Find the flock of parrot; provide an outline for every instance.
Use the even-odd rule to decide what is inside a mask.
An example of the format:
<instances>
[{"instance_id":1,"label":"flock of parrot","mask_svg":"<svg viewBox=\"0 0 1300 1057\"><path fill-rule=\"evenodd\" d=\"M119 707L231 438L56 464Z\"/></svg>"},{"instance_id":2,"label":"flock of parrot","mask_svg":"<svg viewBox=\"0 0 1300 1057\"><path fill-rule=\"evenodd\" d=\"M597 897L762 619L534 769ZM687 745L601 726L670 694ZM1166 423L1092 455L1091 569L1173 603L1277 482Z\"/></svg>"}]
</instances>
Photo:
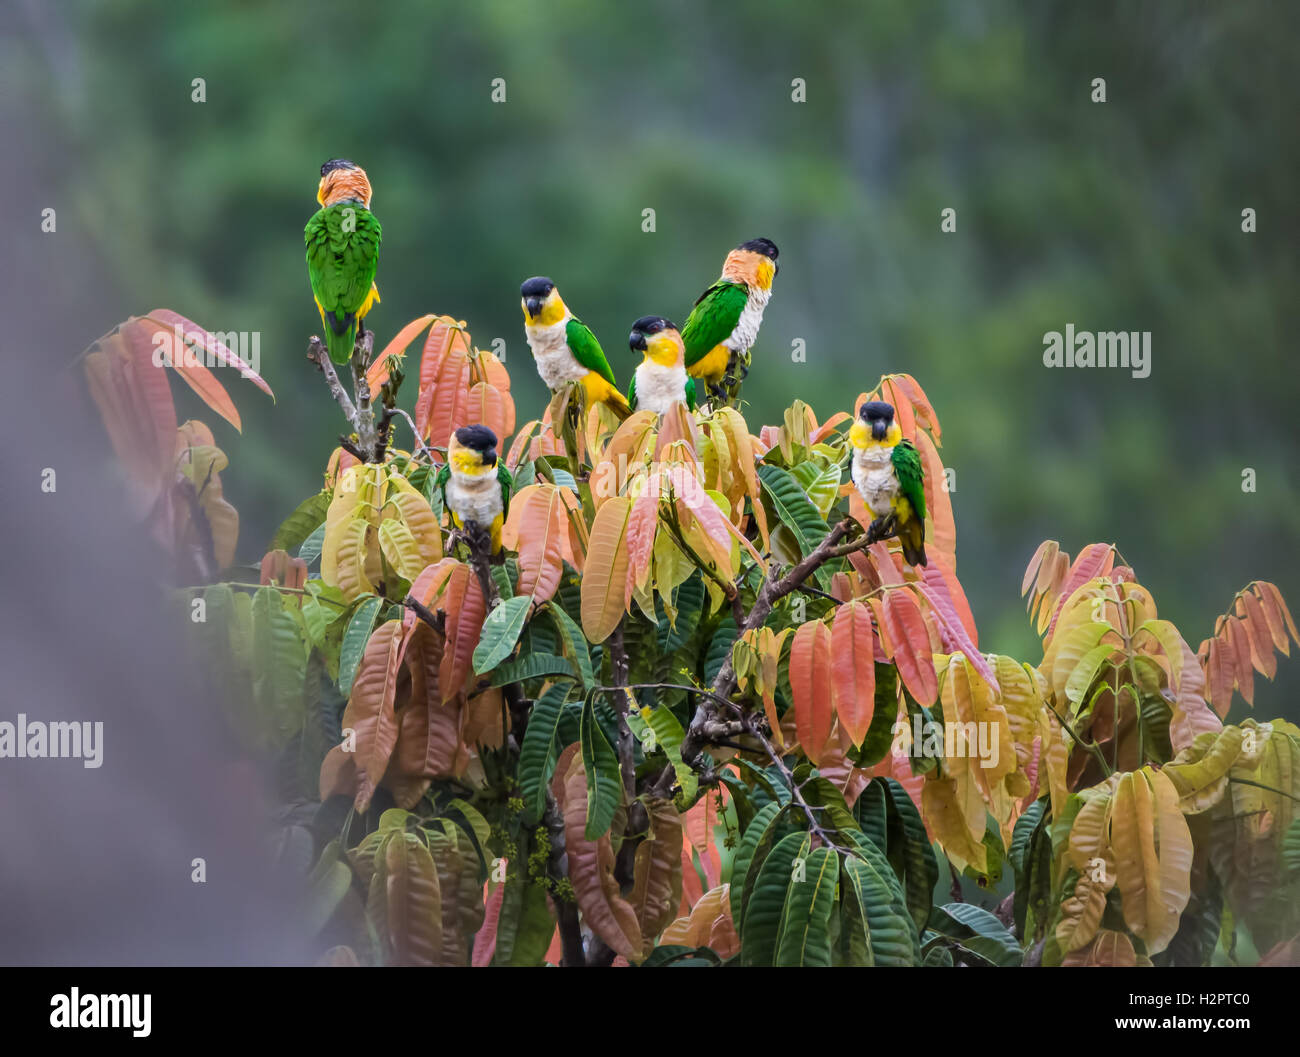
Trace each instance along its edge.
<instances>
[{"instance_id":1,"label":"flock of parrot","mask_svg":"<svg viewBox=\"0 0 1300 1057\"><path fill-rule=\"evenodd\" d=\"M693 410L709 401L731 403L744 377L779 267L776 244L756 237L728 252L718 278L698 297L682 329L663 316L643 316L632 325L628 346L642 357L625 396L595 335L568 307L550 277L529 278L519 288L527 338L540 378L554 394L573 382L582 385L588 403L603 402L621 419L638 409L663 414L678 402ZM320 208L308 222L304 233L310 282L325 332L325 346L334 363L348 365L368 312L380 299L375 280L382 227L370 210L372 189L364 169L343 158L324 163L316 196ZM871 529L879 537L897 535L909 565L925 565L924 534L925 507L923 466L917 448L901 434L891 404L871 400L862 405L848 435L854 449L851 479L875 518ZM482 424L468 424L455 429L437 482L456 529L476 526L489 534L492 554L498 553L513 480L497 452L498 437Z\"/></svg>"}]
</instances>

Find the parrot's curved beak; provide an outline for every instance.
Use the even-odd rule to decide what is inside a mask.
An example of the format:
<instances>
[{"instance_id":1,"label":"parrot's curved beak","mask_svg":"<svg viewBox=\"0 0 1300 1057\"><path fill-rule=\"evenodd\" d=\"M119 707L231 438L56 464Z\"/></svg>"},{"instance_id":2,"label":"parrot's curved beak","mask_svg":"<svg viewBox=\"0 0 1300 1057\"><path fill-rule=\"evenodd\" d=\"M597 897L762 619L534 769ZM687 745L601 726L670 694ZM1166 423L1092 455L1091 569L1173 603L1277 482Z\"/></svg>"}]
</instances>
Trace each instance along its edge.
<instances>
[{"instance_id":1,"label":"parrot's curved beak","mask_svg":"<svg viewBox=\"0 0 1300 1057\"><path fill-rule=\"evenodd\" d=\"M543 298L532 296L525 299L525 306L530 318L536 318L540 313L543 302Z\"/></svg>"}]
</instances>

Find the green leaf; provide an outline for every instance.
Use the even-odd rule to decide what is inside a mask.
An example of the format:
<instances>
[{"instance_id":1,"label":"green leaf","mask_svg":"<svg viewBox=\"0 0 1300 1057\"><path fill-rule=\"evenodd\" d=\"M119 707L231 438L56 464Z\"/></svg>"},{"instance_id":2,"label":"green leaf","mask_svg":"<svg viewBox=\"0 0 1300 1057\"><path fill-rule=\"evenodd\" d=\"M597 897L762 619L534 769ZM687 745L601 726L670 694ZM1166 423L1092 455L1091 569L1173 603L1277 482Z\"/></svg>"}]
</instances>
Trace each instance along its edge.
<instances>
[{"instance_id":1,"label":"green leaf","mask_svg":"<svg viewBox=\"0 0 1300 1057\"><path fill-rule=\"evenodd\" d=\"M1296 817L1291 823L1286 832L1282 845L1281 856L1285 872L1289 877L1300 873L1300 817Z\"/></svg>"},{"instance_id":2,"label":"green leaf","mask_svg":"<svg viewBox=\"0 0 1300 1057\"><path fill-rule=\"evenodd\" d=\"M282 746L302 729L304 722L304 692L308 646L304 639L305 628L294 614L287 610L280 592L268 585L259 589L252 599L254 700L261 720L260 734L273 746Z\"/></svg>"},{"instance_id":3,"label":"green leaf","mask_svg":"<svg viewBox=\"0 0 1300 1057\"><path fill-rule=\"evenodd\" d=\"M303 501L278 528L267 550L281 550L290 551L300 547L303 543L325 520L332 497L330 491L322 491Z\"/></svg>"},{"instance_id":4,"label":"green leaf","mask_svg":"<svg viewBox=\"0 0 1300 1057\"><path fill-rule=\"evenodd\" d=\"M1066 683L1065 692L1067 699L1076 706L1080 703L1102 667L1117 649L1113 644L1103 643L1089 650L1074 669Z\"/></svg>"},{"instance_id":5,"label":"green leaf","mask_svg":"<svg viewBox=\"0 0 1300 1057\"><path fill-rule=\"evenodd\" d=\"M886 785L880 778L873 778L860 795L854 806L854 812L862 832L869 839L880 849L887 847L888 817L887 803L888 793Z\"/></svg>"},{"instance_id":6,"label":"green leaf","mask_svg":"<svg viewBox=\"0 0 1300 1057\"><path fill-rule=\"evenodd\" d=\"M796 478L782 468L768 464L762 464L757 468L763 490L772 502L778 516L794 533L799 543L802 556L806 557L828 534L830 530L825 520Z\"/></svg>"},{"instance_id":7,"label":"green leaf","mask_svg":"<svg viewBox=\"0 0 1300 1057\"><path fill-rule=\"evenodd\" d=\"M308 935L314 936L329 922L351 887L353 875L352 870L344 858L339 843L336 839L326 846L309 879L307 900L305 910L305 928Z\"/></svg>"},{"instance_id":8,"label":"green leaf","mask_svg":"<svg viewBox=\"0 0 1300 1057\"><path fill-rule=\"evenodd\" d=\"M909 914L900 885L882 850L866 837L859 836L849 840L854 854L845 855L842 866L842 934L846 965L909 966L915 964L919 946L915 925Z\"/></svg>"},{"instance_id":9,"label":"green leaf","mask_svg":"<svg viewBox=\"0 0 1300 1057\"><path fill-rule=\"evenodd\" d=\"M806 781L799 787L803 798L810 806L823 808L823 812L817 816L822 827L842 834L850 830L858 830L859 826L853 814L848 808L838 787L827 778L819 776Z\"/></svg>"},{"instance_id":10,"label":"green leaf","mask_svg":"<svg viewBox=\"0 0 1300 1057\"><path fill-rule=\"evenodd\" d=\"M705 686L712 686L723 664L730 654L737 636L737 628L733 617L728 615L716 628L709 644L705 661Z\"/></svg>"},{"instance_id":11,"label":"green leaf","mask_svg":"<svg viewBox=\"0 0 1300 1057\"><path fill-rule=\"evenodd\" d=\"M498 922L497 941L492 964L498 966L531 967L541 966L555 930L556 924L549 907L545 888L530 881L512 876L508 882Z\"/></svg>"},{"instance_id":12,"label":"green leaf","mask_svg":"<svg viewBox=\"0 0 1300 1057\"><path fill-rule=\"evenodd\" d=\"M681 789L682 800L687 804L693 803L698 792L698 777L693 769L684 763L681 756L681 746L684 740L684 729L668 707L659 706L645 710L641 713L631 713L628 717L629 726L637 722L651 731L654 739L653 746L663 750L674 769ZM634 727L633 731L641 741L644 750L647 738Z\"/></svg>"},{"instance_id":13,"label":"green leaf","mask_svg":"<svg viewBox=\"0 0 1300 1057\"><path fill-rule=\"evenodd\" d=\"M502 663L491 672L491 686L502 686L541 677L561 676L575 680L579 677L572 663L562 656L544 653L527 653Z\"/></svg>"},{"instance_id":14,"label":"green leaf","mask_svg":"<svg viewBox=\"0 0 1300 1057\"><path fill-rule=\"evenodd\" d=\"M551 778L559 752L557 736L565 705L574 684L567 682L554 684L533 704L521 747L517 772L528 821L535 825L545 812L547 785Z\"/></svg>"},{"instance_id":15,"label":"green leaf","mask_svg":"<svg viewBox=\"0 0 1300 1057\"><path fill-rule=\"evenodd\" d=\"M787 894L793 874L794 861L807 855L811 842L810 835L804 831L786 835L768 854L759 871L744 916L742 932L742 964L749 966L769 966L774 963L785 910Z\"/></svg>"},{"instance_id":16,"label":"green leaf","mask_svg":"<svg viewBox=\"0 0 1300 1057\"><path fill-rule=\"evenodd\" d=\"M326 525L323 521L302 543L299 549L298 557L310 565L319 557L323 546Z\"/></svg>"},{"instance_id":17,"label":"green leaf","mask_svg":"<svg viewBox=\"0 0 1300 1057\"><path fill-rule=\"evenodd\" d=\"M826 518L838 499L842 473L838 463L825 466L811 459L796 465L790 472L800 485L810 500L817 508L822 517Z\"/></svg>"},{"instance_id":18,"label":"green leaf","mask_svg":"<svg viewBox=\"0 0 1300 1057\"><path fill-rule=\"evenodd\" d=\"M446 811L460 815L456 820L476 842L479 857L485 868L490 864L488 847L491 837L491 825L475 807L461 798L454 798L447 805Z\"/></svg>"},{"instance_id":19,"label":"green leaf","mask_svg":"<svg viewBox=\"0 0 1300 1057\"><path fill-rule=\"evenodd\" d=\"M820 847L807 854L803 878L792 880L788 890L775 961L778 966L830 967L831 963L829 924L835 905L839 866L839 856L829 848Z\"/></svg>"},{"instance_id":20,"label":"green leaf","mask_svg":"<svg viewBox=\"0 0 1300 1057\"><path fill-rule=\"evenodd\" d=\"M1016 821L1013 831L1013 837L1008 857L1016 876L1018 888L1024 872L1025 858L1033 833L1041 821L1047 805L1046 799L1040 799L1031 804Z\"/></svg>"},{"instance_id":21,"label":"green leaf","mask_svg":"<svg viewBox=\"0 0 1300 1057\"><path fill-rule=\"evenodd\" d=\"M350 696L351 687L374 625L376 615L383 602L381 598L372 595L365 598L357 608L349 622L340 647L338 686L345 697Z\"/></svg>"},{"instance_id":22,"label":"green leaf","mask_svg":"<svg viewBox=\"0 0 1300 1057\"><path fill-rule=\"evenodd\" d=\"M742 929L748 895L774 839L777 821L784 808L778 802L770 802L758 811L745 830L731 865L729 897L733 921L738 934Z\"/></svg>"},{"instance_id":23,"label":"green leaf","mask_svg":"<svg viewBox=\"0 0 1300 1057\"><path fill-rule=\"evenodd\" d=\"M929 928L986 964L1005 967L1020 966L1024 953L1010 931L990 912L972 904L964 903L952 903L934 908L928 924Z\"/></svg>"},{"instance_id":24,"label":"green leaf","mask_svg":"<svg viewBox=\"0 0 1300 1057\"><path fill-rule=\"evenodd\" d=\"M888 790L889 834L887 853L891 864L904 888L910 913L919 931L924 928L930 913L934 888L938 879L938 864L921 816L906 790L896 779L883 777Z\"/></svg>"},{"instance_id":25,"label":"green leaf","mask_svg":"<svg viewBox=\"0 0 1300 1057\"><path fill-rule=\"evenodd\" d=\"M511 654L527 620L532 602L531 596L515 596L503 600L491 610L483 624L481 635L473 654L473 665L475 673L482 674L495 668Z\"/></svg>"},{"instance_id":26,"label":"green leaf","mask_svg":"<svg viewBox=\"0 0 1300 1057\"><path fill-rule=\"evenodd\" d=\"M665 945L654 948L646 959L640 963L640 967L705 967L721 965L721 960L715 951L707 947L694 948L677 945Z\"/></svg>"},{"instance_id":27,"label":"green leaf","mask_svg":"<svg viewBox=\"0 0 1300 1057\"><path fill-rule=\"evenodd\" d=\"M622 799L622 778L617 754L596 719L593 697L589 694L583 705L580 726L581 752L587 785L587 819L585 835L588 840L595 841L608 831Z\"/></svg>"},{"instance_id":28,"label":"green leaf","mask_svg":"<svg viewBox=\"0 0 1300 1057\"><path fill-rule=\"evenodd\" d=\"M685 645L690 639L698 626L706 596L702 573L697 570L678 586L674 595L676 614L675 623L670 624L661 599L656 594L656 612L662 614L658 627L659 651L665 655L671 654Z\"/></svg>"},{"instance_id":29,"label":"green leaf","mask_svg":"<svg viewBox=\"0 0 1300 1057\"><path fill-rule=\"evenodd\" d=\"M565 654L576 664L584 689L590 690L596 683L587 641L578 625L562 608L553 601L546 604L546 610L552 617L563 644Z\"/></svg>"}]
</instances>

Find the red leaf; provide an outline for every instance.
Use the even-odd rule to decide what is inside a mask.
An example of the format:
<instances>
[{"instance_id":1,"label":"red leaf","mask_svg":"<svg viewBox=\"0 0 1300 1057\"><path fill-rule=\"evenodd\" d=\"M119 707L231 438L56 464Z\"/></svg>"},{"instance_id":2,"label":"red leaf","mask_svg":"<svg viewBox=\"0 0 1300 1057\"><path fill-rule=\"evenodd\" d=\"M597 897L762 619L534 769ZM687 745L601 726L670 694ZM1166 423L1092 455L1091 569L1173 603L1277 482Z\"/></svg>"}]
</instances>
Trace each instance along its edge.
<instances>
[{"instance_id":1,"label":"red leaf","mask_svg":"<svg viewBox=\"0 0 1300 1057\"><path fill-rule=\"evenodd\" d=\"M274 400L274 394L270 387L250 365L229 349L213 334L192 321L170 310L158 309L148 313L147 318L175 331L178 326L185 338L207 351L219 365L238 369L241 377L251 381Z\"/></svg>"},{"instance_id":2,"label":"red leaf","mask_svg":"<svg viewBox=\"0 0 1300 1057\"><path fill-rule=\"evenodd\" d=\"M367 370L366 377L372 394L376 394L388 379L389 374L387 361L392 357L404 354L410 344L436 317L432 313L418 318L405 325L373 361Z\"/></svg>"}]
</instances>

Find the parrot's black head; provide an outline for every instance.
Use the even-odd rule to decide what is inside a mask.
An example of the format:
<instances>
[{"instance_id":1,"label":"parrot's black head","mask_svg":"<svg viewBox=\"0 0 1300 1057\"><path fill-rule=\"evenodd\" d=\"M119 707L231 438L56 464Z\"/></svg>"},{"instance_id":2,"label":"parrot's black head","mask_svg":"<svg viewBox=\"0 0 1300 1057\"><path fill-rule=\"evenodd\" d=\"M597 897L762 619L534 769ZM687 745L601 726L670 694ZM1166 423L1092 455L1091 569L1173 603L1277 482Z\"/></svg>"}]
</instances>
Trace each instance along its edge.
<instances>
[{"instance_id":1,"label":"parrot's black head","mask_svg":"<svg viewBox=\"0 0 1300 1057\"><path fill-rule=\"evenodd\" d=\"M771 240L764 238L757 238L742 243L738 249L759 253L769 258L775 262L778 257L778 248Z\"/></svg>"},{"instance_id":2,"label":"parrot's black head","mask_svg":"<svg viewBox=\"0 0 1300 1057\"><path fill-rule=\"evenodd\" d=\"M555 284L549 277L537 276L528 279L522 284L520 290L525 309L530 319L534 319L539 315L555 288Z\"/></svg>"},{"instance_id":3,"label":"parrot's black head","mask_svg":"<svg viewBox=\"0 0 1300 1057\"><path fill-rule=\"evenodd\" d=\"M495 465L497 458L496 448L498 441L496 434L489 428L481 424L474 424L457 429L454 435L457 446L470 450L478 454L481 464L489 467Z\"/></svg>"},{"instance_id":4,"label":"parrot's black head","mask_svg":"<svg viewBox=\"0 0 1300 1057\"><path fill-rule=\"evenodd\" d=\"M338 158L329 160L321 166L321 176L325 177L329 172L337 170L346 170L359 168L350 160Z\"/></svg>"},{"instance_id":5,"label":"parrot's black head","mask_svg":"<svg viewBox=\"0 0 1300 1057\"><path fill-rule=\"evenodd\" d=\"M629 344L632 349L638 351L645 351L648 338L665 330L677 330L675 324L663 317L655 316L640 317L633 325L629 338Z\"/></svg>"},{"instance_id":6,"label":"parrot's black head","mask_svg":"<svg viewBox=\"0 0 1300 1057\"><path fill-rule=\"evenodd\" d=\"M859 418L870 428L872 439L879 441L885 438L893 422L894 414L894 407L885 401L870 401L863 404L859 411Z\"/></svg>"}]
</instances>

